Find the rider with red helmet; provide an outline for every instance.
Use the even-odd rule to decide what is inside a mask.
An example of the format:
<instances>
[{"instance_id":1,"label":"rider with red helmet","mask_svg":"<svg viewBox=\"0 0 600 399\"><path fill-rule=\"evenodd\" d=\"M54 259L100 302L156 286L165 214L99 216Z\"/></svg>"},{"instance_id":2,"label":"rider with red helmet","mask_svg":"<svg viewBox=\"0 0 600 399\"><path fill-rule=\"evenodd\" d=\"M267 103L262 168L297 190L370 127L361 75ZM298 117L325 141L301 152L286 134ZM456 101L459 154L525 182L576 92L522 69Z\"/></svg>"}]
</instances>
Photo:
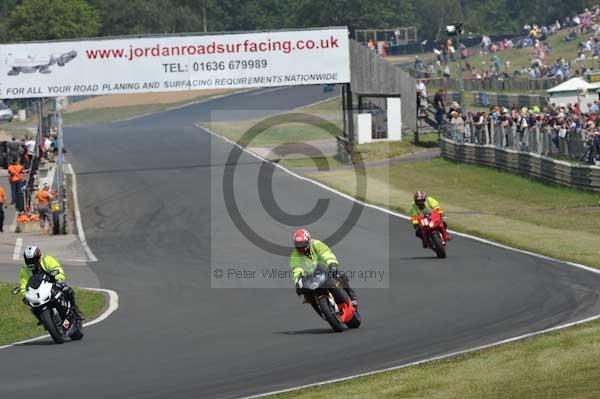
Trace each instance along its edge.
<instances>
[{"instance_id":1,"label":"rider with red helmet","mask_svg":"<svg viewBox=\"0 0 600 399\"><path fill-rule=\"evenodd\" d=\"M312 239L311 234L305 229L299 229L294 234L293 240L295 248L292 252L289 263L291 268L297 294L301 296L301 289L297 283L304 274L311 273L319 266L326 267L330 270L332 276L338 279L352 301L353 305L357 306L357 297L353 289L350 288L347 276L339 274L339 264L337 258L328 246L323 242L316 239Z\"/></svg>"},{"instance_id":2,"label":"rider with red helmet","mask_svg":"<svg viewBox=\"0 0 600 399\"><path fill-rule=\"evenodd\" d=\"M413 199L413 203L410 208L408 213L411 218L412 224L415 229L415 235L422 240L423 246L425 248L427 244L423 240L422 234L419 225L418 216L423 215L426 210L437 212L444 218L444 214L439 202L431 196L428 196L426 192L419 190L414 193ZM444 225L447 229L447 223L444 219Z\"/></svg>"}]
</instances>

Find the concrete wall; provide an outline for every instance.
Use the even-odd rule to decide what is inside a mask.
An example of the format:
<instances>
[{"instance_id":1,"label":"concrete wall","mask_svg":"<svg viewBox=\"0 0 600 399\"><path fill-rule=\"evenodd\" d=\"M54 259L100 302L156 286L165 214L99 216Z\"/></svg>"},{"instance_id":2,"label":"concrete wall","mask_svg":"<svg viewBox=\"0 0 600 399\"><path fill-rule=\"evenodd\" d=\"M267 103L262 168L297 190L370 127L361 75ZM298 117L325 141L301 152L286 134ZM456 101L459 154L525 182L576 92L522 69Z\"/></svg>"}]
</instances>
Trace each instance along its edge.
<instances>
[{"instance_id":1,"label":"concrete wall","mask_svg":"<svg viewBox=\"0 0 600 399\"><path fill-rule=\"evenodd\" d=\"M351 40L350 45L351 73L351 88L354 94L368 96L366 95L400 96L401 100L402 120L402 127L404 131L415 131L417 121L416 96L416 80L408 74L393 64L388 62L364 45Z\"/></svg>"},{"instance_id":2,"label":"concrete wall","mask_svg":"<svg viewBox=\"0 0 600 399\"><path fill-rule=\"evenodd\" d=\"M442 137L440 143L442 155L445 159L487 166L534 178L545 182L554 183L578 189L600 192L600 167L592 166L578 165L556 160L540 155L484 145L460 144Z\"/></svg>"}]
</instances>

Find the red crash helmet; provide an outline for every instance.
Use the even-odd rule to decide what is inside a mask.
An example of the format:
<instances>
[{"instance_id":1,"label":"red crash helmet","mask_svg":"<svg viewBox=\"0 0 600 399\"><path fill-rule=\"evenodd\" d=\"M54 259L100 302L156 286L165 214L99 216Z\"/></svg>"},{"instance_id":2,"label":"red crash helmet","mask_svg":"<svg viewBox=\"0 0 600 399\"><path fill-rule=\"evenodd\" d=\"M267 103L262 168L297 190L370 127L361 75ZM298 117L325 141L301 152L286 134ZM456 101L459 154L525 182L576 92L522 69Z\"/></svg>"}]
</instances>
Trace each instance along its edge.
<instances>
[{"instance_id":1,"label":"red crash helmet","mask_svg":"<svg viewBox=\"0 0 600 399\"><path fill-rule=\"evenodd\" d=\"M310 233L305 229L298 229L294 234L294 235L293 239L295 248L296 248L301 251L305 251L309 246L310 245L311 237Z\"/></svg>"}]
</instances>

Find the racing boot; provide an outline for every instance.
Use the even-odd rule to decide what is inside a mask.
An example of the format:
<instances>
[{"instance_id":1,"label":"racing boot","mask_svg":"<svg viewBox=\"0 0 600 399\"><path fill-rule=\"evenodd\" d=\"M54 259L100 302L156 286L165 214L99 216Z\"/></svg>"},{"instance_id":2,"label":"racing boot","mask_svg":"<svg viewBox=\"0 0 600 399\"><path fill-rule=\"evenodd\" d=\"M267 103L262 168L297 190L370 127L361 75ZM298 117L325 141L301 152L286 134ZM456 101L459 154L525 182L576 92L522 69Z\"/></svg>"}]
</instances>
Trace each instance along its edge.
<instances>
[{"instance_id":1,"label":"racing boot","mask_svg":"<svg viewBox=\"0 0 600 399\"><path fill-rule=\"evenodd\" d=\"M344 288L350 298L352 305L356 308L358 307L357 296L355 292L351 287L348 286Z\"/></svg>"},{"instance_id":2,"label":"racing boot","mask_svg":"<svg viewBox=\"0 0 600 399\"><path fill-rule=\"evenodd\" d=\"M81 311L77 305L73 305L73 307L72 309L75 316L79 321L83 321L85 320L85 316L82 311Z\"/></svg>"},{"instance_id":3,"label":"racing boot","mask_svg":"<svg viewBox=\"0 0 600 399\"><path fill-rule=\"evenodd\" d=\"M453 237L450 234L447 230L448 228L447 222L444 220L443 219L444 228L446 232L446 237L447 241L451 241Z\"/></svg>"}]
</instances>

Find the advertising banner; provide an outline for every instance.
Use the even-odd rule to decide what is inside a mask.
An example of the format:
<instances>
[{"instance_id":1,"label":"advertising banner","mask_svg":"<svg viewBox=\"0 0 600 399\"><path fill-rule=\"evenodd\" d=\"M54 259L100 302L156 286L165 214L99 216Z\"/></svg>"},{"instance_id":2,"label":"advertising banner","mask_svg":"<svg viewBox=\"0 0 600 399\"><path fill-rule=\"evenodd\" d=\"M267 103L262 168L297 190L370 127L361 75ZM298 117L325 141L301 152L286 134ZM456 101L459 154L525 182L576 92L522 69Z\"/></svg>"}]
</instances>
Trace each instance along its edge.
<instances>
[{"instance_id":1,"label":"advertising banner","mask_svg":"<svg viewBox=\"0 0 600 399\"><path fill-rule=\"evenodd\" d=\"M0 45L0 98L22 98L91 95L209 89L232 89L258 87L345 83L350 81L348 32L346 28L332 28L310 30L262 32L216 35L128 38L81 41L46 42Z\"/></svg>"}]
</instances>

